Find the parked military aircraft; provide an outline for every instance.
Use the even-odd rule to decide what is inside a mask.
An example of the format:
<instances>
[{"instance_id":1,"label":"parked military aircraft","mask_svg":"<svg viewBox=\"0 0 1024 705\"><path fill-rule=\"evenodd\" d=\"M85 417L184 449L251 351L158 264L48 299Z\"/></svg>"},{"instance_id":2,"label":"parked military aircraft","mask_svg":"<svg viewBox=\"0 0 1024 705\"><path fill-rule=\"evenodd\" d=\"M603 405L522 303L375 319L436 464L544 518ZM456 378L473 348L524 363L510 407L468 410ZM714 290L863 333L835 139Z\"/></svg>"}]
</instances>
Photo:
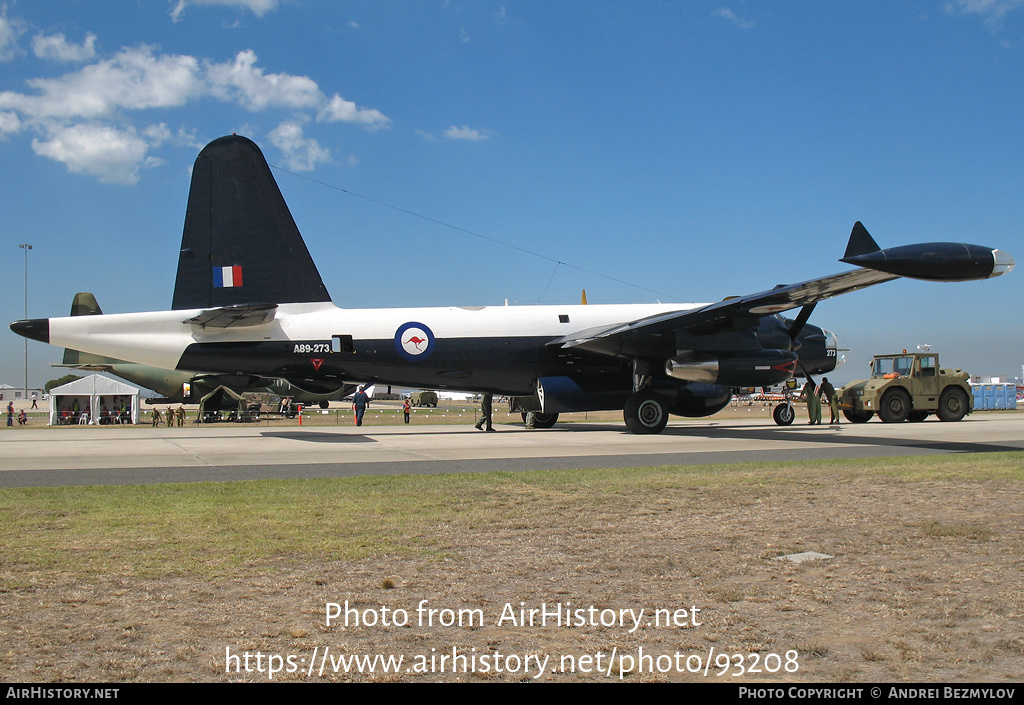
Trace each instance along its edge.
<instances>
[{"instance_id":1,"label":"parked military aircraft","mask_svg":"<svg viewBox=\"0 0 1024 705\"><path fill-rule=\"evenodd\" d=\"M522 410L541 414L541 426L553 423L559 412L623 408L626 425L634 433L662 432L670 414L704 417L728 405L732 388L770 386L800 374L807 376L833 371L837 363L836 336L807 322L818 301L903 276L934 281L962 281L994 277L1012 270L1013 259L997 249L958 243L927 243L880 249L859 221L854 227L843 260L857 269L709 304L663 304L467 307L352 310L334 306L259 148L247 138L232 135L205 146L195 161L171 311L25 320L10 324L13 331L33 339L86 352L174 370L284 379L307 390L333 390L352 380L416 388L452 389L512 396ZM795 319L783 318L781 312L800 308Z\"/></svg>"},{"instance_id":2,"label":"parked military aircraft","mask_svg":"<svg viewBox=\"0 0 1024 705\"><path fill-rule=\"evenodd\" d=\"M324 393L310 392L295 386L285 379L194 372L165 369L65 348L62 364L53 366L96 372L105 372L161 394L161 399L147 399L148 403L184 403L197 402L218 387L226 387L239 394L249 392L267 393L290 398L293 402L305 406L316 404L327 409L331 400L339 400L355 391L356 384L342 384L332 391ZM101 315L101 310L93 294L89 292L79 292L74 296L70 316Z\"/></svg>"}]
</instances>

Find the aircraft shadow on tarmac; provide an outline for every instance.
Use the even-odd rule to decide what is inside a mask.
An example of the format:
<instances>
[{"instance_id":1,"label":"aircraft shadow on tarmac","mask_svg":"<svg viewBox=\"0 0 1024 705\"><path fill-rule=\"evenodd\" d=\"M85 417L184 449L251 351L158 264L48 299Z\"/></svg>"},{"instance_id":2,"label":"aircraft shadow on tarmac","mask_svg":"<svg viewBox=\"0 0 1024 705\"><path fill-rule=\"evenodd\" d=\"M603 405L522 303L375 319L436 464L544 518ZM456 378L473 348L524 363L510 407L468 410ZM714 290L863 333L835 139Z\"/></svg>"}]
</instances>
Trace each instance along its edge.
<instances>
[{"instance_id":1,"label":"aircraft shadow on tarmac","mask_svg":"<svg viewBox=\"0 0 1024 705\"><path fill-rule=\"evenodd\" d=\"M937 451L949 453L1006 452L1018 452L1024 450L1024 440L1017 446L995 443L942 441L932 441L910 438L889 438L861 435L846 430L856 428L849 423L836 426L822 425L815 429L797 427L777 428L752 428L748 426L721 425L702 427L669 427L662 434L711 438L796 442L812 444L838 444L856 446L901 447Z\"/></svg>"},{"instance_id":2,"label":"aircraft shadow on tarmac","mask_svg":"<svg viewBox=\"0 0 1024 705\"><path fill-rule=\"evenodd\" d=\"M662 436L692 437L705 439L783 441L817 445L821 444L915 449L951 453L1004 452L1024 452L1024 439L1017 445L979 442L933 441L910 438L891 438L862 435L854 432L852 423L833 426L823 425L813 429L800 427L754 427L743 425L716 425L669 426L662 432ZM319 443L377 443L376 439L360 434L343 434L312 431L277 431L261 432L261 436ZM559 425L551 429L528 429L516 426L502 426L500 434L571 433L614 432L624 434L628 433L620 424L585 424ZM387 435L419 435L411 428L408 432L392 432ZM373 427L368 427L365 433L373 434Z\"/></svg>"},{"instance_id":3,"label":"aircraft shadow on tarmac","mask_svg":"<svg viewBox=\"0 0 1024 705\"><path fill-rule=\"evenodd\" d=\"M1005 452L1024 452L1024 439L1017 445L1007 445L999 443L942 441L932 441L909 438L890 438L861 435L853 432L854 424L822 425L813 429L799 426L766 428L743 425L705 425L668 426L660 435L669 436L720 439L779 441L813 444L837 444L853 446L901 447L950 453ZM588 423L557 426L553 429L533 430L520 427L502 428L500 432L541 433L564 432L579 433L611 431L626 434L626 430L617 424L599 424ZM907 425L908 430L918 424Z\"/></svg>"},{"instance_id":4,"label":"aircraft shadow on tarmac","mask_svg":"<svg viewBox=\"0 0 1024 705\"><path fill-rule=\"evenodd\" d=\"M268 438L281 438L308 442L345 444L354 443L376 443L377 441L364 435L341 434L315 431L266 431L259 434Z\"/></svg>"}]
</instances>

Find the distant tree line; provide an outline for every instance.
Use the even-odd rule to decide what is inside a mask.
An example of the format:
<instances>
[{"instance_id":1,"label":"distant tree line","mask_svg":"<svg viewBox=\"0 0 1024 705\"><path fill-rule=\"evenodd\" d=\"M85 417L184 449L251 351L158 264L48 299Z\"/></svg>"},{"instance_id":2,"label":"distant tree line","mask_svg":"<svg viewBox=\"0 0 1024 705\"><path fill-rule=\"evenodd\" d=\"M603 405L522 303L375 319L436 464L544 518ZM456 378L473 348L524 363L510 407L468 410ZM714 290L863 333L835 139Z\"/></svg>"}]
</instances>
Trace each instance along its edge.
<instances>
[{"instance_id":1,"label":"distant tree line","mask_svg":"<svg viewBox=\"0 0 1024 705\"><path fill-rule=\"evenodd\" d=\"M79 375L69 374L59 378L47 381L44 386L44 392L49 393L52 388L61 386L81 378Z\"/></svg>"}]
</instances>

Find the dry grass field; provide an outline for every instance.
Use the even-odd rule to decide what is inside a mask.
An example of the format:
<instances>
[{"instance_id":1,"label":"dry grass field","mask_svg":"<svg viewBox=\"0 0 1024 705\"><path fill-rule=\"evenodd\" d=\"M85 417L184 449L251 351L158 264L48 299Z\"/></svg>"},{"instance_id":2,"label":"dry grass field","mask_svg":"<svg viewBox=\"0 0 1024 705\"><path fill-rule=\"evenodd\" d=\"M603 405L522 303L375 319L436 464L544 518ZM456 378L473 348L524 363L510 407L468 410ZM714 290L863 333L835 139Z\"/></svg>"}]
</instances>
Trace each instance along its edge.
<instances>
[{"instance_id":1,"label":"dry grass field","mask_svg":"<svg viewBox=\"0 0 1024 705\"><path fill-rule=\"evenodd\" d=\"M1024 663L1024 454L1010 453L823 463L732 465L696 467L91 488L13 489L0 491L0 633L5 634L0 659L5 679L16 681L604 681L1020 681ZM543 605L572 608L578 624L518 623L518 609ZM834 556L797 564L776 558L806 550ZM404 658L397 670L380 662L340 662L355 656ZM350 621L325 619L329 603L347 603ZM629 617L644 609L638 629Z\"/></svg>"}]
</instances>

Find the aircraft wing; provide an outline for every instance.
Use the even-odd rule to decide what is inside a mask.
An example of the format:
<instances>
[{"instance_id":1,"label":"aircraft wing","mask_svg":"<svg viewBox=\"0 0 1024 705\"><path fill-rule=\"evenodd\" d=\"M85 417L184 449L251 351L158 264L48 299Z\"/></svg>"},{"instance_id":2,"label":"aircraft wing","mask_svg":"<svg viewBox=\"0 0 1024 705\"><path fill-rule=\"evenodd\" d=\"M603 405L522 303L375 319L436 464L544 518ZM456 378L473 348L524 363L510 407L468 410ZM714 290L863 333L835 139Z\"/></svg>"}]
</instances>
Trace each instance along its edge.
<instances>
[{"instance_id":1,"label":"aircraft wing","mask_svg":"<svg viewBox=\"0 0 1024 705\"><path fill-rule=\"evenodd\" d=\"M646 357L645 350L649 350L651 355L661 355L666 344L670 342L674 351L677 334L696 337L756 327L762 316L778 313L815 303L828 298L894 279L900 276L872 270L855 270L790 285L781 285L770 290L741 297L737 297L694 309L677 311L606 327L581 331L550 342L565 348L575 348L616 356L620 355ZM716 345L722 345L722 337L716 336Z\"/></svg>"},{"instance_id":2,"label":"aircraft wing","mask_svg":"<svg viewBox=\"0 0 1024 705\"><path fill-rule=\"evenodd\" d=\"M811 306L825 299L905 276L932 281L960 281L989 278L1008 272L1013 268L1013 260L1003 252L982 246L959 243L927 243L880 249L861 224L856 222L843 261L859 265L858 269L788 285L780 285L770 290L726 300L694 309L677 311L604 327L585 330L551 341L550 345L584 350L612 356L637 357L659 357L683 349L746 349L754 346L750 336L762 317L805 306Z\"/></svg>"}]
</instances>

